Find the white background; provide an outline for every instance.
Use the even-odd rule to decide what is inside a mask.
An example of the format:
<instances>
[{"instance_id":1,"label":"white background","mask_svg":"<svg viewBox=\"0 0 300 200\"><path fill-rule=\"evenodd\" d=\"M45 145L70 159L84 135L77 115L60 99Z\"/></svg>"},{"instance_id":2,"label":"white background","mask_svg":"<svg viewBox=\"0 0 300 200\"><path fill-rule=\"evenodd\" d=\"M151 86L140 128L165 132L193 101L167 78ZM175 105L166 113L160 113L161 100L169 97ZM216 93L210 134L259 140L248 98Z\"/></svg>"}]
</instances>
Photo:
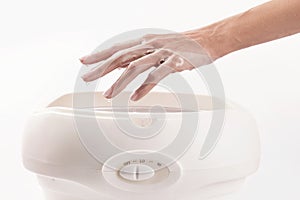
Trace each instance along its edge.
<instances>
[{"instance_id":1,"label":"white background","mask_svg":"<svg viewBox=\"0 0 300 200\"><path fill-rule=\"evenodd\" d=\"M6 199L15 200L23 198L33 200L42 199L42 194L33 175L24 169L21 162L20 143L25 120L34 110L44 106L55 98L65 93L72 92L74 84L80 65L78 58L90 52L99 44L114 35L133 29L150 27L182 31L201 27L221 19L246 10L253 6L263 3L263 0L239 1L212 0L208 1L184 0L121 1L112 0L108 1L63 1L59 0L45 1L36 0L18 1L0 1L0 65L1 69L0 100L0 129L1 133L0 146L0 199ZM294 36L234 53L219 60L215 63L221 75L227 97L246 107L256 118L260 128L262 144L262 161L258 172L250 177L243 189L241 199L300 199L300 193L300 93L299 89L300 81L300 35Z\"/></svg>"}]
</instances>

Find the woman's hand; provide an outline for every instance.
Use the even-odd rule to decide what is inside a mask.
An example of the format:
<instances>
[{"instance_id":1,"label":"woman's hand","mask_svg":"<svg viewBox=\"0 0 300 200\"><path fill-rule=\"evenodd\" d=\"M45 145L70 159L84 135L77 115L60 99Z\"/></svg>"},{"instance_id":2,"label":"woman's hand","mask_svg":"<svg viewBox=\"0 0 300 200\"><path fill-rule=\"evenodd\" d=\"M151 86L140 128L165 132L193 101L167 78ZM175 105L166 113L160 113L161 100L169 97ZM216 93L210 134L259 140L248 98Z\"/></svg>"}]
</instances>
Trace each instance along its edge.
<instances>
[{"instance_id":1,"label":"woman's hand","mask_svg":"<svg viewBox=\"0 0 300 200\"><path fill-rule=\"evenodd\" d=\"M90 55L84 57L80 59L83 64L93 64L99 62L101 63L91 71L82 76L83 80L87 82L93 81L101 77L118 68L126 68L125 70L119 78L103 95L107 98L111 98L117 95L135 78L140 74L153 67L154 67L144 82L134 93L130 98L135 101L138 100L144 96L160 81L165 77L172 73L187 70L191 70L197 67L208 64L212 62L208 52L202 48L199 43L182 34L151 34L136 40L116 45L103 51Z\"/></svg>"},{"instance_id":2,"label":"woman's hand","mask_svg":"<svg viewBox=\"0 0 300 200\"><path fill-rule=\"evenodd\" d=\"M102 61L97 67L82 77L84 81L92 81L101 77L115 69L121 67L127 68L121 76L105 94L106 98L112 98L118 94L137 76L150 68L155 67L146 80L135 92L131 98L133 100L138 100L148 93L158 82L171 73L192 69L209 63L223 56L235 51L252 46L298 33L300 32L300 0L273 0L244 12L197 30L193 30L182 34L148 35L137 40L117 45L101 52L81 58L81 62L85 64L90 64Z\"/></svg>"}]
</instances>

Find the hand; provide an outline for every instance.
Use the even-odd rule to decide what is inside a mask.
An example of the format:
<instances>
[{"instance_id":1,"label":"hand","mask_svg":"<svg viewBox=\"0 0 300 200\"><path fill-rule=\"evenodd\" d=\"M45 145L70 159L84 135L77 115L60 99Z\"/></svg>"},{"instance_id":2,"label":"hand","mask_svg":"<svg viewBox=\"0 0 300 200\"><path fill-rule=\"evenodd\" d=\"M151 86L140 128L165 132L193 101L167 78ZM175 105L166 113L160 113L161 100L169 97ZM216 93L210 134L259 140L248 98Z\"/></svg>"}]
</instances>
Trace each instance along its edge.
<instances>
[{"instance_id":1,"label":"hand","mask_svg":"<svg viewBox=\"0 0 300 200\"><path fill-rule=\"evenodd\" d=\"M212 60L205 50L197 42L186 36L181 34L151 34L136 40L118 44L106 50L90 55L84 57L79 60L84 64L92 64L103 61L96 67L82 77L84 81L88 82L93 81L101 77L118 68L126 68L125 70L119 78L103 95L107 98L112 98L117 95L135 78L140 74L153 67L156 67L149 74L144 82L134 93L130 99L135 101L140 99L148 93L157 83L170 74L176 72L180 72L184 70L191 70L197 67L211 63Z\"/></svg>"}]
</instances>

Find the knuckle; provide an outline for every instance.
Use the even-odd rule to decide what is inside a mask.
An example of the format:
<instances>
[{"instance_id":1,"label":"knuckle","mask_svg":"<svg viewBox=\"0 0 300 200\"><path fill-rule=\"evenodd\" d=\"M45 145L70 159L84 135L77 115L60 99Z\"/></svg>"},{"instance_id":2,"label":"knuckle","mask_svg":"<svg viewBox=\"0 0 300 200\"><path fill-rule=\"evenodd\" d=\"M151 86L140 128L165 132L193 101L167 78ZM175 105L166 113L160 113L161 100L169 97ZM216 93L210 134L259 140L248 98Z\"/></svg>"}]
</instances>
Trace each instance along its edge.
<instances>
[{"instance_id":1,"label":"knuckle","mask_svg":"<svg viewBox=\"0 0 300 200\"><path fill-rule=\"evenodd\" d=\"M142 37L142 38L144 41L148 41L156 37L156 34L147 34Z\"/></svg>"},{"instance_id":2,"label":"knuckle","mask_svg":"<svg viewBox=\"0 0 300 200\"><path fill-rule=\"evenodd\" d=\"M172 57L172 62L176 64L177 63L182 63L183 62L183 58L179 57L181 56L175 55Z\"/></svg>"},{"instance_id":3,"label":"knuckle","mask_svg":"<svg viewBox=\"0 0 300 200\"><path fill-rule=\"evenodd\" d=\"M155 38L151 39L148 43L154 47L157 48L164 46L164 39L158 38Z\"/></svg>"},{"instance_id":4,"label":"knuckle","mask_svg":"<svg viewBox=\"0 0 300 200\"><path fill-rule=\"evenodd\" d=\"M174 56L173 56L171 61L173 66L174 70L178 72L185 70L184 65L185 62L183 58L177 55L176 55Z\"/></svg>"},{"instance_id":5,"label":"knuckle","mask_svg":"<svg viewBox=\"0 0 300 200\"><path fill-rule=\"evenodd\" d=\"M130 63L127 68L129 70L135 70L137 67L137 63L134 61Z\"/></svg>"},{"instance_id":6,"label":"knuckle","mask_svg":"<svg viewBox=\"0 0 300 200\"><path fill-rule=\"evenodd\" d=\"M173 52L171 50L162 48L163 49L159 49L158 54L160 54L160 56L166 57L172 55Z\"/></svg>"}]
</instances>

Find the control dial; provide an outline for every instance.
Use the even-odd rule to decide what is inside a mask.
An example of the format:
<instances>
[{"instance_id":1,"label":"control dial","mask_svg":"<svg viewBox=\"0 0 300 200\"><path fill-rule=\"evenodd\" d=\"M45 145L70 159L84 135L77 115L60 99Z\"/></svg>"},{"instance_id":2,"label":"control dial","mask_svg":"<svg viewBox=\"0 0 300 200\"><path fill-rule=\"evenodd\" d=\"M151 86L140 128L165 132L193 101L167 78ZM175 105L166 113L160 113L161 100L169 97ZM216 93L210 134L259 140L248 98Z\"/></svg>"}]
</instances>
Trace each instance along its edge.
<instances>
[{"instance_id":1,"label":"control dial","mask_svg":"<svg viewBox=\"0 0 300 200\"><path fill-rule=\"evenodd\" d=\"M155 174L154 170L150 166L142 164L131 164L126 166L125 166L119 171L119 175L123 178L130 181L142 181L147 180L153 177Z\"/></svg>"}]
</instances>

